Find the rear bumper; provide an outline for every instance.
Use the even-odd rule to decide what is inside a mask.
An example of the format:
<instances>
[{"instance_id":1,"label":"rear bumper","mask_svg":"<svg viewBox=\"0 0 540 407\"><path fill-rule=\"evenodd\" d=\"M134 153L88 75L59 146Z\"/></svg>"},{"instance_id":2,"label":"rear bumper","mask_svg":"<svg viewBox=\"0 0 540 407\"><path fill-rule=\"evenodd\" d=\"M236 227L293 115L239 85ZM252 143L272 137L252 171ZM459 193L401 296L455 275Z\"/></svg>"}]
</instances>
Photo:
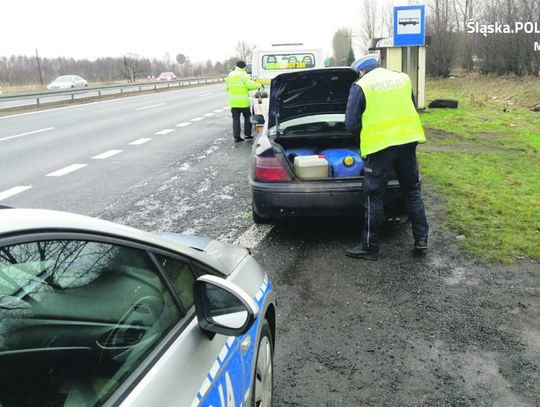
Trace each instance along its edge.
<instances>
[{"instance_id":1,"label":"rear bumper","mask_svg":"<svg viewBox=\"0 0 540 407\"><path fill-rule=\"evenodd\" d=\"M286 217L311 216L342 216L360 215L363 210L362 180L348 181L322 181L281 183L277 182L267 183L250 180L253 203L253 210L261 217L267 219L278 219ZM385 198L385 206L396 206L403 201L398 181L392 180L388 182Z\"/></svg>"}]
</instances>

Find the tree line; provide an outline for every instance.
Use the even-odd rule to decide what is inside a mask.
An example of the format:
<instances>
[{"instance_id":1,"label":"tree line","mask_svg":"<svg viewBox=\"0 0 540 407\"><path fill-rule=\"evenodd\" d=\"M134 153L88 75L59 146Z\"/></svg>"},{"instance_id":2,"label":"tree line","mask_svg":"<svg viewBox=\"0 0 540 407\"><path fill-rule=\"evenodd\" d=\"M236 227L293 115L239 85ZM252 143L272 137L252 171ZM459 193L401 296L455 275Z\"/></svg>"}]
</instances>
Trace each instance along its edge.
<instances>
[{"instance_id":1,"label":"tree line","mask_svg":"<svg viewBox=\"0 0 540 407\"><path fill-rule=\"evenodd\" d=\"M426 5L426 34L431 36L431 45L427 47L426 66L428 75L448 77L453 69L477 70L484 74L493 74L540 75L540 52L535 49L535 43L540 39L535 29L540 29L540 0L430 0ZM392 1L361 0L361 23L358 29L343 28L335 32L333 39L333 56L332 61L334 65L345 65L345 52L352 47L351 39L356 39L363 53L368 53L367 45L372 38L392 37L393 27L393 8ZM516 23L528 24L519 32L497 32L493 25L508 25L507 30L516 28ZM417 0L408 0L409 5L421 3Z\"/></svg>"},{"instance_id":2,"label":"tree line","mask_svg":"<svg viewBox=\"0 0 540 407\"><path fill-rule=\"evenodd\" d=\"M156 77L162 72L173 72L179 77L207 76L225 74L234 66L234 57L224 61L211 61L192 63L188 60L184 64L179 64L167 58L155 59L144 58L133 54L127 54L122 57L109 57L99 58L95 60L67 58L63 57L53 58L39 58L39 69L38 67L38 56L15 55L8 57L0 55L0 84L14 86L39 84L42 78L44 86L60 75L74 74L81 76L90 82L111 82L125 80L129 82L134 82L151 77Z\"/></svg>"}]
</instances>

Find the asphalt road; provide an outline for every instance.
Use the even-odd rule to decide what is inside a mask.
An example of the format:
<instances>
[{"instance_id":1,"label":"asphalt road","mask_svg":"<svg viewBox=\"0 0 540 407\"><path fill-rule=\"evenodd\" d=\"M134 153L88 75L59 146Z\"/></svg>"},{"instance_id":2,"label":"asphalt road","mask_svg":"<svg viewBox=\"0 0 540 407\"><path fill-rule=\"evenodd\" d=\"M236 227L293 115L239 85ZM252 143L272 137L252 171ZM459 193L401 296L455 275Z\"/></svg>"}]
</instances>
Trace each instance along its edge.
<instances>
[{"instance_id":1,"label":"asphalt road","mask_svg":"<svg viewBox=\"0 0 540 407\"><path fill-rule=\"evenodd\" d=\"M99 91L95 90L90 90L86 92L77 93L73 95L73 99L83 99L93 97L112 95L116 95L122 93L135 93L141 90L151 90L155 89L155 85L149 85L142 82L136 87L128 87L121 89L104 89ZM16 100L4 99L0 98L0 110L26 106L34 106L38 103L36 97ZM70 94L60 95L45 95L47 94L39 96L39 102L41 105L45 105L49 103L68 101L72 100L72 96ZM157 85L157 89L167 88L169 86L172 88L178 87L176 83L167 83L165 82ZM189 84L197 84L197 80L190 80Z\"/></svg>"},{"instance_id":2,"label":"asphalt road","mask_svg":"<svg viewBox=\"0 0 540 407\"><path fill-rule=\"evenodd\" d=\"M208 143L222 134L230 121L226 95L221 84L211 86L112 100L5 117L0 117L0 175L0 203L22 207L43 207L92 214L135 185L146 182L154 173L176 161L187 157L195 149Z\"/></svg>"},{"instance_id":3,"label":"asphalt road","mask_svg":"<svg viewBox=\"0 0 540 407\"><path fill-rule=\"evenodd\" d=\"M254 226L251 220L251 203L247 180L251 142L232 143L230 115L225 109L226 97L221 86L211 86L0 119L0 198L15 187L32 187L0 200L3 204L66 210L91 215L152 231L181 231L239 243L253 248L253 253L267 268L276 290L278 303L275 361L274 406L540 406L540 266L530 261L514 266L488 265L461 251L456 235L444 227L444 201L427 184L424 193L431 230L429 255L417 258L411 253L412 239L407 222L384 225L381 260L374 263L344 257L344 248L357 242L361 227L359 219L310 219L267 226ZM60 177L47 176L65 168L79 168ZM116 150L123 151L104 159L91 158ZM47 128L53 129L18 137L13 136ZM129 144L142 139L152 139L140 144ZM184 128L175 125L190 122ZM78 163L86 167L69 167Z\"/></svg>"}]
</instances>

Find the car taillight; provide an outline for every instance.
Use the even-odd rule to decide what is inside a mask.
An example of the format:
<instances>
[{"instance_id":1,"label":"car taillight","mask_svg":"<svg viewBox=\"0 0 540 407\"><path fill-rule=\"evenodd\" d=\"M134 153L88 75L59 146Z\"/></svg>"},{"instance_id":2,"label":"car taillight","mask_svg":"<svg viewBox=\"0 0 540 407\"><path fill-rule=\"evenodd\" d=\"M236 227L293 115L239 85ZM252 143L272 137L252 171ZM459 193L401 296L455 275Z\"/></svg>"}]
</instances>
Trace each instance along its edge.
<instances>
[{"instance_id":1,"label":"car taillight","mask_svg":"<svg viewBox=\"0 0 540 407\"><path fill-rule=\"evenodd\" d=\"M280 161L277 157L256 157L255 168L255 179L259 181L290 181L292 180L284 167Z\"/></svg>"}]
</instances>

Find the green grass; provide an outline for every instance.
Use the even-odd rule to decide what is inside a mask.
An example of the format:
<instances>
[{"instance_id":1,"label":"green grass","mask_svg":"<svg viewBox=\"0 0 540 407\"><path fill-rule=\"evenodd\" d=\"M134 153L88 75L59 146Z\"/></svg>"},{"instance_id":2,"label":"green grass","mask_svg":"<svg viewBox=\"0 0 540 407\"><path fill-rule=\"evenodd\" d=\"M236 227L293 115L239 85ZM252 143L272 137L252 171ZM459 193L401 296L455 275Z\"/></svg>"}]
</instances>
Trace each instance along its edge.
<instances>
[{"instance_id":1,"label":"green grass","mask_svg":"<svg viewBox=\"0 0 540 407\"><path fill-rule=\"evenodd\" d=\"M419 156L422 174L448 199L448 225L466 238L464 242L465 249L487 260L505 263L512 263L524 257L540 260L540 113L530 111L527 107L540 102L540 78L521 80L511 78L497 78L495 87L492 78L475 77L474 79L432 80L428 82L428 100L436 98L457 98L460 103L459 109L435 109L421 115L428 137L428 144L449 147L442 151L420 151Z\"/></svg>"}]
</instances>

